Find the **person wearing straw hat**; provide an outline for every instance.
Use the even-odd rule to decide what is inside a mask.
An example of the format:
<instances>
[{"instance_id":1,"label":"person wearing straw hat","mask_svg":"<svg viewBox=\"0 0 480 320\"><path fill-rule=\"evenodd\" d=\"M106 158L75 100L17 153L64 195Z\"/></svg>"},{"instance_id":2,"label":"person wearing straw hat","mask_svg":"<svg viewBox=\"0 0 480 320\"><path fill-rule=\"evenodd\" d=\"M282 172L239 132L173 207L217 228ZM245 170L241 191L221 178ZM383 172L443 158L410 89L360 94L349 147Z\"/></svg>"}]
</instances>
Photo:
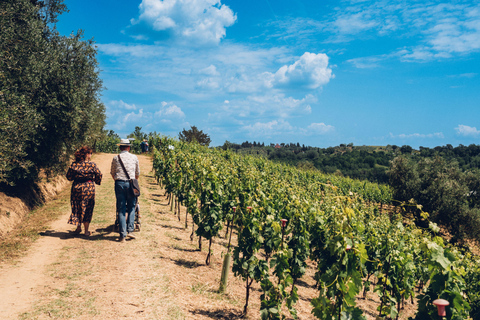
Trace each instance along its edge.
<instances>
[{"instance_id":1,"label":"person wearing straw hat","mask_svg":"<svg viewBox=\"0 0 480 320\"><path fill-rule=\"evenodd\" d=\"M124 243L126 238L135 239L135 236L133 235L135 219L135 207L137 199L129 192L130 186L129 177L132 178L138 179L140 173L139 162L137 156L130 153L131 144L129 139L121 139L121 141L118 145L120 149L120 153L113 158L112 160L110 173L115 181L115 191L117 206L119 225L119 241Z\"/></svg>"}]
</instances>

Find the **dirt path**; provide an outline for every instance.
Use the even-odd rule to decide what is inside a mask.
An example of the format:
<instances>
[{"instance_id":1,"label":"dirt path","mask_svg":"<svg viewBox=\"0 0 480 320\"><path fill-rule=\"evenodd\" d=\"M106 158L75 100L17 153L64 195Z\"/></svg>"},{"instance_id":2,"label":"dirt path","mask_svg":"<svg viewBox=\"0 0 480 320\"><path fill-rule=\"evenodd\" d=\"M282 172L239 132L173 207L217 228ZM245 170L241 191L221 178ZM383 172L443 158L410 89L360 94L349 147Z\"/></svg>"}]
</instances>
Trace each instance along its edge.
<instances>
[{"instance_id":1,"label":"dirt path","mask_svg":"<svg viewBox=\"0 0 480 320\"><path fill-rule=\"evenodd\" d=\"M29 250L26 256L13 263L2 263L0 277L0 319L119 319L195 319L230 318L242 310L241 296L233 294L221 295L217 293L221 267L220 244L214 248L214 256L211 266L204 266L205 252L196 251L198 243L189 241L190 229L186 230L184 216L181 222L171 212L163 191L154 180L151 170L151 158L140 156L142 195L140 199L142 219L142 227L135 240L119 243L117 233L110 233L115 215L115 198L113 190L113 181L109 173L112 154L96 154L93 158L104 175L102 185L96 187L96 205L91 228L92 234L89 238L72 235L73 226L66 223L70 213L68 189L47 205L47 210L54 205L64 209L65 214L48 228Z\"/></svg>"},{"instance_id":2,"label":"dirt path","mask_svg":"<svg viewBox=\"0 0 480 320\"><path fill-rule=\"evenodd\" d=\"M68 189L63 192L43 210L64 210L65 214L51 225L32 246L26 256L15 262L0 262L0 319L234 319L241 315L245 301L245 289L243 281L230 273L226 295L218 293L223 258L222 254L226 252L226 239L217 239L213 245L213 256L210 266L205 265L208 242L203 242L203 251L198 251L198 238L190 240L192 221L188 221L189 228L185 229L185 210L181 210L181 222L171 211L163 191L153 178L151 159L143 155L139 156L141 171L140 183L143 191L140 200L142 220L141 232L136 233L137 239L119 243L117 234L110 231L115 217L115 198L112 179L109 173L112 154L96 154L93 158L104 175L102 183L96 190L96 204L91 229L94 233L89 238L72 235L73 226L66 223L70 213ZM314 269L310 266L306 276L298 282L300 299L296 305L300 319L312 319L310 300L318 295L313 279ZM258 285L254 285L250 298L250 319L259 319L260 291ZM378 305L373 297L359 301L368 319L373 319Z\"/></svg>"}]
</instances>

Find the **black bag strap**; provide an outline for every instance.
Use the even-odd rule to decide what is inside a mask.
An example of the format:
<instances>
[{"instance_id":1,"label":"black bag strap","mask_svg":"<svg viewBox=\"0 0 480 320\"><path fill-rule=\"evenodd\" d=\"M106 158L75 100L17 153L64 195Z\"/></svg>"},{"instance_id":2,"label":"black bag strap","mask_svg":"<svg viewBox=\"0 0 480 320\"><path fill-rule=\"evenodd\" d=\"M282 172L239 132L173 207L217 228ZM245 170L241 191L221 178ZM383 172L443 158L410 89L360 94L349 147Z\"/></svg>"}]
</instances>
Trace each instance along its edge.
<instances>
[{"instance_id":1,"label":"black bag strap","mask_svg":"<svg viewBox=\"0 0 480 320\"><path fill-rule=\"evenodd\" d=\"M122 167L124 171L127 176L128 180L130 180L129 174L128 173L120 156L119 154L118 157L118 158Z\"/></svg>"}]
</instances>

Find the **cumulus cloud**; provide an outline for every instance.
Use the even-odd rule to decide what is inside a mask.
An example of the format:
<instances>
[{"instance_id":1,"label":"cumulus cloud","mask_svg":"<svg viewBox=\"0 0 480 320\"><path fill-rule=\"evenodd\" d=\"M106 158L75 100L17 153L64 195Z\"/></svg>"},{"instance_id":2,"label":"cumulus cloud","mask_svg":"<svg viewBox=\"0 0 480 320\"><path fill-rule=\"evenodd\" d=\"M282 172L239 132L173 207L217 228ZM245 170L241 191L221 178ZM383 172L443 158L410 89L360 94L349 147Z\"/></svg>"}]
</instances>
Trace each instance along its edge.
<instances>
[{"instance_id":1,"label":"cumulus cloud","mask_svg":"<svg viewBox=\"0 0 480 320\"><path fill-rule=\"evenodd\" d=\"M334 131L335 128L334 127L330 125L326 125L325 123L312 123L307 127L307 131L305 132L312 134L325 134Z\"/></svg>"},{"instance_id":2,"label":"cumulus cloud","mask_svg":"<svg viewBox=\"0 0 480 320\"><path fill-rule=\"evenodd\" d=\"M188 44L207 45L218 44L226 35L226 28L234 24L236 20L236 16L232 10L226 5L222 5L219 0L143 0L139 7L140 13L138 19L131 19L131 27L145 25L164 38L170 38Z\"/></svg>"},{"instance_id":3,"label":"cumulus cloud","mask_svg":"<svg viewBox=\"0 0 480 320\"><path fill-rule=\"evenodd\" d=\"M333 76L332 71L328 65L329 60L327 55L322 53L318 54L306 52L296 62L289 66L285 65L280 68L275 74L272 80L274 86L282 87L287 86L302 87L310 89L316 89L321 86L327 84Z\"/></svg>"},{"instance_id":4,"label":"cumulus cloud","mask_svg":"<svg viewBox=\"0 0 480 320\"><path fill-rule=\"evenodd\" d=\"M134 111L138 109L136 105L134 104L128 104L121 100L114 100L112 101L108 101L106 104L106 114L109 119L117 119L117 125L125 120L121 119L125 114L125 112Z\"/></svg>"},{"instance_id":5,"label":"cumulus cloud","mask_svg":"<svg viewBox=\"0 0 480 320\"><path fill-rule=\"evenodd\" d=\"M154 118L163 121L167 120L168 121L174 119L180 119L185 118L185 115L183 111L177 105L168 103L166 102L162 102L162 104L159 110L157 110L154 114Z\"/></svg>"},{"instance_id":6,"label":"cumulus cloud","mask_svg":"<svg viewBox=\"0 0 480 320\"><path fill-rule=\"evenodd\" d=\"M477 130L477 128L464 125L459 125L459 126L455 128L457 134L464 136L471 136L475 137L480 135L480 130Z\"/></svg>"},{"instance_id":7,"label":"cumulus cloud","mask_svg":"<svg viewBox=\"0 0 480 320\"><path fill-rule=\"evenodd\" d=\"M125 131L125 129L131 127L133 128L136 124L141 123L146 119L146 115L144 113L143 109L139 109L138 112L132 111L133 112L115 114L117 115L110 117L109 117L112 123L110 126L116 131L119 132Z\"/></svg>"}]
</instances>

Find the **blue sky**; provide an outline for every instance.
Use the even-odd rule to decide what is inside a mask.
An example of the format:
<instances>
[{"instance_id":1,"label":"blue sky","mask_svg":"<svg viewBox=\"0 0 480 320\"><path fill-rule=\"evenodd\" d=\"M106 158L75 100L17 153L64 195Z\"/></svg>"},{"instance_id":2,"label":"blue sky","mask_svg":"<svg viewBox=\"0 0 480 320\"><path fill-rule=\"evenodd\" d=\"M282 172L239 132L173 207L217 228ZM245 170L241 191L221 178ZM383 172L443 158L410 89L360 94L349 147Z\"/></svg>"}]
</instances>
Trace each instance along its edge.
<instances>
[{"instance_id":1,"label":"blue sky","mask_svg":"<svg viewBox=\"0 0 480 320\"><path fill-rule=\"evenodd\" d=\"M320 147L335 146L345 142L360 145L409 145L415 148L480 143L480 1L377 1L355 0L334 1L322 0L115 0L65 0L70 12L61 15L57 28L64 35L82 28L86 39L94 39L98 48L98 60L105 89L101 98L107 109L107 127L124 137L138 126L145 132L156 132L174 137L182 130L195 126L209 135L213 146L221 145L227 140L231 142L297 143Z\"/></svg>"}]
</instances>

